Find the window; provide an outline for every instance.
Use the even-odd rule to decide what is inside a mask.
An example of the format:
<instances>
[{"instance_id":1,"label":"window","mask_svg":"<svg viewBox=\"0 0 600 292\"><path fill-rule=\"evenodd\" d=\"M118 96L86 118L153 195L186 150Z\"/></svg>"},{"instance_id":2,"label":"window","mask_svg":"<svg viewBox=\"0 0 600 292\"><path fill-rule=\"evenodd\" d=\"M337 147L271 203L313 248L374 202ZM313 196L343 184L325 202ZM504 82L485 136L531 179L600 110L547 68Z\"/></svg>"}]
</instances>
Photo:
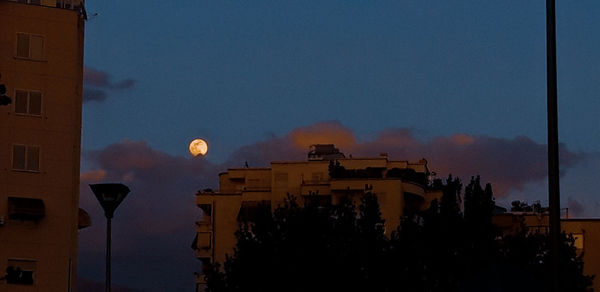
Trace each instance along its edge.
<instances>
[{"instance_id":1,"label":"window","mask_svg":"<svg viewBox=\"0 0 600 292\"><path fill-rule=\"evenodd\" d=\"M6 283L9 284L30 285L34 284L36 265L36 260L9 259L8 262L6 272Z\"/></svg>"},{"instance_id":2,"label":"window","mask_svg":"<svg viewBox=\"0 0 600 292\"><path fill-rule=\"evenodd\" d=\"M68 9L75 8L76 5L73 3L71 3L76 1L68 0L57 0L56 3L56 7L60 8L64 8Z\"/></svg>"},{"instance_id":3,"label":"window","mask_svg":"<svg viewBox=\"0 0 600 292\"><path fill-rule=\"evenodd\" d=\"M38 60L42 60L43 58L44 40L43 36L29 34L23 33L17 33L17 57L25 58L29 59Z\"/></svg>"},{"instance_id":4,"label":"window","mask_svg":"<svg viewBox=\"0 0 600 292\"><path fill-rule=\"evenodd\" d=\"M41 0L20 0L17 2L29 4L41 5Z\"/></svg>"},{"instance_id":5,"label":"window","mask_svg":"<svg viewBox=\"0 0 600 292\"><path fill-rule=\"evenodd\" d=\"M13 152L12 169L14 170L31 171L36 172L40 170L39 163L40 165L40 150L39 146L13 145Z\"/></svg>"},{"instance_id":6,"label":"window","mask_svg":"<svg viewBox=\"0 0 600 292\"><path fill-rule=\"evenodd\" d=\"M42 96L41 92L35 91L16 90L15 95L15 113L22 114L40 116L41 114L41 107L42 107L41 103Z\"/></svg>"},{"instance_id":7,"label":"window","mask_svg":"<svg viewBox=\"0 0 600 292\"><path fill-rule=\"evenodd\" d=\"M8 197L8 215L9 219L18 220L32 220L36 221L42 219L45 215L45 205L42 199L31 198L13 197Z\"/></svg>"}]
</instances>

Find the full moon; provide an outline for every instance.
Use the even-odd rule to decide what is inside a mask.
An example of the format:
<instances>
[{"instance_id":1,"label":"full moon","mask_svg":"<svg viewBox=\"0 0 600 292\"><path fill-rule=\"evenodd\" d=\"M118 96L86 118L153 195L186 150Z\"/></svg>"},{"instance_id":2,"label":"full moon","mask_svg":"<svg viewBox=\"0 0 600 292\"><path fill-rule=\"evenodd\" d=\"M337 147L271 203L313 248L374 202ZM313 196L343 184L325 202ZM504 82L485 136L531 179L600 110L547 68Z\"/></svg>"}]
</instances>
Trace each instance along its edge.
<instances>
[{"instance_id":1,"label":"full moon","mask_svg":"<svg viewBox=\"0 0 600 292\"><path fill-rule=\"evenodd\" d=\"M207 142L201 139L195 139L189 143L189 151L193 156L204 155L206 154L208 150L208 146Z\"/></svg>"}]
</instances>

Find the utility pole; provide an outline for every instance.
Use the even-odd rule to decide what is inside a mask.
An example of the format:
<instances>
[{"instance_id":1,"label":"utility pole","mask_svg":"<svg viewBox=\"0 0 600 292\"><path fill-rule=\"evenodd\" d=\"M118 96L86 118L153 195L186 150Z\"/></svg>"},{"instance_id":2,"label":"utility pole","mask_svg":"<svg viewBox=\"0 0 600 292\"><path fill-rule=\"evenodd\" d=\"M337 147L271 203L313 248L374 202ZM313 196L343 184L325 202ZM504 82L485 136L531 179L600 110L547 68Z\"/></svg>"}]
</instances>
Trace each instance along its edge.
<instances>
[{"instance_id":1,"label":"utility pole","mask_svg":"<svg viewBox=\"0 0 600 292\"><path fill-rule=\"evenodd\" d=\"M557 89L557 72L556 49L556 23L555 0L546 0L546 36L547 58L547 92L548 146L548 174L550 219L549 224L550 247L551 263L551 274L549 275L552 282L552 291L559 292L560 287L559 258L559 246L561 230L560 221L560 198L559 171L558 130Z\"/></svg>"}]
</instances>

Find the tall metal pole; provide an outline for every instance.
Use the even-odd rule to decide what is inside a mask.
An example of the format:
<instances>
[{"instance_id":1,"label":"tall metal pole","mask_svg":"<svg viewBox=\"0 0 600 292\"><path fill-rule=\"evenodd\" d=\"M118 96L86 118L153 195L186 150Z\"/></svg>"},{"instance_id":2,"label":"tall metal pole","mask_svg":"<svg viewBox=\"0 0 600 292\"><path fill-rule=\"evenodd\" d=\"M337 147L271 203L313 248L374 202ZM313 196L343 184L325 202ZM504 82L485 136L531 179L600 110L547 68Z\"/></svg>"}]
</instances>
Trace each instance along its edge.
<instances>
[{"instance_id":1,"label":"tall metal pole","mask_svg":"<svg viewBox=\"0 0 600 292\"><path fill-rule=\"evenodd\" d=\"M559 171L558 130L557 89L556 38L556 27L555 0L546 0L546 24L547 68L547 108L548 130L548 171L550 220L549 222L551 265L552 290L558 292L560 280L559 267L559 246L561 229L560 224L560 203L559 180Z\"/></svg>"},{"instance_id":2,"label":"tall metal pole","mask_svg":"<svg viewBox=\"0 0 600 292\"><path fill-rule=\"evenodd\" d=\"M107 218L107 234L106 255L106 286L105 291L107 292L111 292L111 224L112 218L108 217Z\"/></svg>"}]
</instances>

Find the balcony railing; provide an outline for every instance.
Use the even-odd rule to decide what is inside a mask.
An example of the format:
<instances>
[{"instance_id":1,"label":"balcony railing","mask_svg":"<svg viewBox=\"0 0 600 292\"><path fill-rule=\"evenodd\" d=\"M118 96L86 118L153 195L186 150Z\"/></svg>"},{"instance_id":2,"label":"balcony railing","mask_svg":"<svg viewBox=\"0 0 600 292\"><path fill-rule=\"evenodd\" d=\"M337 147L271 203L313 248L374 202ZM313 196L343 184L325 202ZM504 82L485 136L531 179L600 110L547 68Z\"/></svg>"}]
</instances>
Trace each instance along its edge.
<instances>
[{"instance_id":1,"label":"balcony railing","mask_svg":"<svg viewBox=\"0 0 600 292\"><path fill-rule=\"evenodd\" d=\"M322 180L304 180L302 181L302 185L307 185L305 186L312 185L328 185L330 181L321 179Z\"/></svg>"}]
</instances>

